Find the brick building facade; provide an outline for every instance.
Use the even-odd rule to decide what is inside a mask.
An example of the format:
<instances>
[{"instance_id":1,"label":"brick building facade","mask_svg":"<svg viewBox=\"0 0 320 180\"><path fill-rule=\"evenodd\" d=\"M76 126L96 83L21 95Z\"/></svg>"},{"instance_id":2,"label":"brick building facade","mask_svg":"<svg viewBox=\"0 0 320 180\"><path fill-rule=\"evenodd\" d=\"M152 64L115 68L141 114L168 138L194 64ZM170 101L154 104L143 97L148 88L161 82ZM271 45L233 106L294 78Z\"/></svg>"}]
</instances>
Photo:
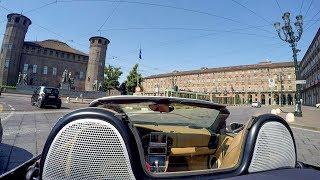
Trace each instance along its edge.
<instances>
[{"instance_id":1,"label":"brick building facade","mask_svg":"<svg viewBox=\"0 0 320 180\"><path fill-rule=\"evenodd\" d=\"M24 41L29 25L31 25L31 20L24 15L12 13L7 16L7 24L1 48L0 59L0 84L14 86L17 84L19 74L28 74L28 85L43 85L57 87L61 81L63 72L66 70L71 73L71 77L74 78L74 86L76 90L84 91L82 90L90 91L99 90L93 87L103 83L104 77L103 69L105 64L106 51L110 40L102 37L96 36L89 39L90 45L90 53L89 55L73 48L63 42L56 40L32 41Z\"/></svg>"},{"instance_id":2,"label":"brick building facade","mask_svg":"<svg viewBox=\"0 0 320 180\"><path fill-rule=\"evenodd\" d=\"M302 80L303 79L307 81L305 85L303 85L302 97L303 103L305 105L312 105L312 106L318 103L320 103L320 53L320 28L319 28L313 40L305 54L300 64L301 70L300 68Z\"/></svg>"},{"instance_id":3,"label":"brick building facade","mask_svg":"<svg viewBox=\"0 0 320 180\"><path fill-rule=\"evenodd\" d=\"M201 68L200 70L184 71L175 71L171 73L148 76L144 78L143 86L144 94L149 95L168 95L167 93L173 86L177 86L179 93L186 94L191 93L195 94L208 95L210 99L216 102L226 104L245 104L257 101L267 105L279 104L281 103L290 105L294 103L295 91L295 81L294 66L293 62L288 62L272 63L270 60L256 64L216 68Z\"/></svg>"}]
</instances>

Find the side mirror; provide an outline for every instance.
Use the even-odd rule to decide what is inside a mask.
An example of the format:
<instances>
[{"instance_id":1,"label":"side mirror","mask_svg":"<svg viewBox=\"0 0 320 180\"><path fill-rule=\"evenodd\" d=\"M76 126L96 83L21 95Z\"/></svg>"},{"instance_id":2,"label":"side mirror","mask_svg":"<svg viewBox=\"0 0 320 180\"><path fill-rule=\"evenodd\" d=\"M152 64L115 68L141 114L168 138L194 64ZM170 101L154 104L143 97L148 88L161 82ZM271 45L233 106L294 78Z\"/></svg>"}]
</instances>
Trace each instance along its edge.
<instances>
[{"instance_id":1,"label":"side mirror","mask_svg":"<svg viewBox=\"0 0 320 180\"><path fill-rule=\"evenodd\" d=\"M226 127L226 131L229 133L237 133L241 131L242 129L243 131L244 125L245 124L236 123L232 123Z\"/></svg>"}]
</instances>

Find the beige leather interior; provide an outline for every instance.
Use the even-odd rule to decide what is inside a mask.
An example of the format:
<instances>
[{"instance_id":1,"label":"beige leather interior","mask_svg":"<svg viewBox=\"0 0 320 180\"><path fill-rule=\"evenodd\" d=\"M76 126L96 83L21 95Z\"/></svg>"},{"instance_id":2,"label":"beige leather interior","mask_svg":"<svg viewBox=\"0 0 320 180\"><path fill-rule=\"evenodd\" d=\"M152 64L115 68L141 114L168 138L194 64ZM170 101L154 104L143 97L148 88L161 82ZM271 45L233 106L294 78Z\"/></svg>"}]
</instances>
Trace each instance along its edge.
<instances>
[{"instance_id":1,"label":"beige leather interior","mask_svg":"<svg viewBox=\"0 0 320 180\"><path fill-rule=\"evenodd\" d=\"M166 132L172 139L173 137L173 144L172 146L177 148L194 147L207 147L211 136L210 132L206 129L198 129L190 128L187 126L180 126L160 125L147 125L135 124L136 127L140 127L154 131L162 132Z\"/></svg>"},{"instance_id":2,"label":"beige leather interior","mask_svg":"<svg viewBox=\"0 0 320 180\"><path fill-rule=\"evenodd\" d=\"M187 156L204 155L213 154L215 151L215 149L210 149L207 147L186 147L184 148L172 148L171 150L171 154L169 155L174 156Z\"/></svg>"},{"instance_id":3,"label":"beige leather interior","mask_svg":"<svg viewBox=\"0 0 320 180\"><path fill-rule=\"evenodd\" d=\"M221 162L222 162L219 168L228 168L236 166L239 160L241 152L242 152L242 146L244 138L244 130L243 130L237 134L231 142L231 143L228 148Z\"/></svg>"},{"instance_id":4,"label":"beige leather interior","mask_svg":"<svg viewBox=\"0 0 320 180\"><path fill-rule=\"evenodd\" d=\"M172 138L172 144L171 151L169 157L169 163L173 165L169 167L168 171L173 172L178 171L195 170L199 170L210 169L209 164L212 165L214 164L209 163L210 156L217 160L213 167L220 168L228 168L236 166L239 160L240 155L242 151L242 144L244 137L243 131L239 132L237 135L233 136L226 134L212 134L218 137L218 146L212 150L208 146L210 139L212 135L207 129L196 129L185 126L161 125L155 125L135 124L136 127L141 128L147 130L151 132L162 132L167 133L168 137Z\"/></svg>"}]
</instances>

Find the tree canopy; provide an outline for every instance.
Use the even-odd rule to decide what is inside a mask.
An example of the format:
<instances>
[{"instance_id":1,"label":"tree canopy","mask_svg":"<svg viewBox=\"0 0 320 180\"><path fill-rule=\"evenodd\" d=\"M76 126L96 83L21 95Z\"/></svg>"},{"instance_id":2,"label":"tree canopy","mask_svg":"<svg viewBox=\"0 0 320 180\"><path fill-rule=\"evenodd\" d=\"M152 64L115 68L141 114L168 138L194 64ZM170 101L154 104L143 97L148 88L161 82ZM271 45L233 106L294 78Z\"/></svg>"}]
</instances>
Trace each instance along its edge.
<instances>
[{"instance_id":1,"label":"tree canopy","mask_svg":"<svg viewBox=\"0 0 320 180\"><path fill-rule=\"evenodd\" d=\"M104 91L107 91L113 88L119 89L118 88L120 84L119 81L119 79L122 74L121 68L120 67L116 67L109 65L107 66L109 67L105 67L104 72Z\"/></svg>"},{"instance_id":2,"label":"tree canopy","mask_svg":"<svg viewBox=\"0 0 320 180\"><path fill-rule=\"evenodd\" d=\"M125 83L126 87L127 94L133 94L135 91L136 86L137 88L137 74L138 64L135 64L129 73L128 77L127 75L126 85ZM142 88L141 84L143 79L140 73L138 73L139 85L140 88Z\"/></svg>"}]
</instances>

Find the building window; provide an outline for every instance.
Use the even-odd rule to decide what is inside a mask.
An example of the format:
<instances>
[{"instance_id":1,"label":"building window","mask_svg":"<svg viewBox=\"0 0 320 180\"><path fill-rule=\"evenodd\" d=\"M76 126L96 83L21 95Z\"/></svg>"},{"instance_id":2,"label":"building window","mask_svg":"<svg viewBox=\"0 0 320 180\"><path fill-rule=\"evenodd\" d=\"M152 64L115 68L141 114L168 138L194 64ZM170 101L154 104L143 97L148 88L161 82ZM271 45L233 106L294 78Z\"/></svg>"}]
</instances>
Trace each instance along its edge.
<instances>
[{"instance_id":1,"label":"building window","mask_svg":"<svg viewBox=\"0 0 320 180\"><path fill-rule=\"evenodd\" d=\"M80 71L79 78L82 79L84 74L82 71Z\"/></svg>"},{"instance_id":2,"label":"building window","mask_svg":"<svg viewBox=\"0 0 320 180\"><path fill-rule=\"evenodd\" d=\"M47 66L44 66L43 70L43 74L45 74L46 76L48 68Z\"/></svg>"},{"instance_id":3,"label":"building window","mask_svg":"<svg viewBox=\"0 0 320 180\"><path fill-rule=\"evenodd\" d=\"M99 38L98 43L101 44L101 39L100 40Z\"/></svg>"},{"instance_id":4,"label":"building window","mask_svg":"<svg viewBox=\"0 0 320 180\"><path fill-rule=\"evenodd\" d=\"M20 17L16 17L15 20L16 23L19 23L20 19Z\"/></svg>"},{"instance_id":5,"label":"building window","mask_svg":"<svg viewBox=\"0 0 320 180\"><path fill-rule=\"evenodd\" d=\"M48 54L53 55L53 51L49 51L51 52Z\"/></svg>"},{"instance_id":6,"label":"building window","mask_svg":"<svg viewBox=\"0 0 320 180\"><path fill-rule=\"evenodd\" d=\"M70 54L67 54L67 58L69 59L70 58Z\"/></svg>"},{"instance_id":7,"label":"building window","mask_svg":"<svg viewBox=\"0 0 320 180\"><path fill-rule=\"evenodd\" d=\"M5 68L9 68L10 63L10 59L6 59L5 62Z\"/></svg>"},{"instance_id":8,"label":"building window","mask_svg":"<svg viewBox=\"0 0 320 180\"><path fill-rule=\"evenodd\" d=\"M45 49L43 52L44 56L45 55L47 54L47 50Z\"/></svg>"},{"instance_id":9,"label":"building window","mask_svg":"<svg viewBox=\"0 0 320 180\"><path fill-rule=\"evenodd\" d=\"M56 57L59 57L59 52L56 52Z\"/></svg>"},{"instance_id":10,"label":"building window","mask_svg":"<svg viewBox=\"0 0 320 180\"><path fill-rule=\"evenodd\" d=\"M64 58L64 55L66 54L62 53L61 54L61 58Z\"/></svg>"},{"instance_id":11,"label":"building window","mask_svg":"<svg viewBox=\"0 0 320 180\"><path fill-rule=\"evenodd\" d=\"M37 65L33 65L33 73L37 73Z\"/></svg>"},{"instance_id":12,"label":"building window","mask_svg":"<svg viewBox=\"0 0 320 180\"><path fill-rule=\"evenodd\" d=\"M28 71L28 64L24 64L24 66L23 71L26 72Z\"/></svg>"},{"instance_id":13,"label":"building window","mask_svg":"<svg viewBox=\"0 0 320 180\"><path fill-rule=\"evenodd\" d=\"M52 70L52 75L55 76L56 76L57 72L57 68L53 67Z\"/></svg>"}]
</instances>

